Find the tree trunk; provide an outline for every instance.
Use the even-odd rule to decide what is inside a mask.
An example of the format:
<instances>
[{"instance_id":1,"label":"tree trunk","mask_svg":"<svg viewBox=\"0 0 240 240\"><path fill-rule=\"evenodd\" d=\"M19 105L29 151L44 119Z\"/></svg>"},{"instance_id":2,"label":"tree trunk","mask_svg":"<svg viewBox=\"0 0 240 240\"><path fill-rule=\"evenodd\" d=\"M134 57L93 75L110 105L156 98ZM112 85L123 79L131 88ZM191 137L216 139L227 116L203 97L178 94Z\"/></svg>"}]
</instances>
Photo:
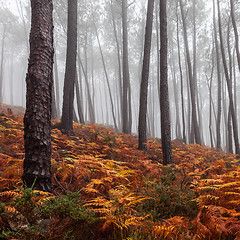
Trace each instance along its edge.
<instances>
[{"instance_id":1,"label":"tree trunk","mask_svg":"<svg viewBox=\"0 0 240 240\"><path fill-rule=\"evenodd\" d=\"M144 54L143 60L142 71L141 83L140 92L140 98L139 115L139 119L138 132L139 136L138 143L138 149L146 151L147 150L146 143L147 139L146 130L146 122L147 108L148 86L149 70L150 56L151 50L152 30L153 18L154 0L148 0L147 15L146 25L145 32Z\"/></svg>"},{"instance_id":2,"label":"tree trunk","mask_svg":"<svg viewBox=\"0 0 240 240\"><path fill-rule=\"evenodd\" d=\"M79 55L78 53L79 68L81 68L84 76L87 92L86 95L87 95L88 103L89 106L88 107L90 120L91 122L95 123L95 113L93 104L90 92L90 89L87 75L86 70L85 70Z\"/></svg>"},{"instance_id":3,"label":"tree trunk","mask_svg":"<svg viewBox=\"0 0 240 240\"><path fill-rule=\"evenodd\" d=\"M189 79L190 90L192 107L192 121L194 134L196 143L201 144L201 140L198 123L197 119L196 102L196 90L195 92L196 86L195 79L193 75L193 71L191 62L189 48L187 36L187 31L185 18L183 8L182 0L179 0L181 13L182 19L183 29L184 41L186 53L188 69Z\"/></svg>"},{"instance_id":4,"label":"tree trunk","mask_svg":"<svg viewBox=\"0 0 240 240\"><path fill-rule=\"evenodd\" d=\"M116 45L117 54L118 66L118 82L119 88L120 106L120 112L123 113L123 106L122 108L123 100L123 95L122 90L123 90L122 86L122 82L121 61L120 50L120 46L117 35L117 30L116 23L113 10L112 1L112 0L111 1L111 9L113 25L114 30L114 34ZM121 117L119 117L120 125L119 123L119 128L122 129L122 124Z\"/></svg>"},{"instance_id":5,"label":"tree trunk","mask_svg":"<svg viewBox=\"0 0 240 240\"><path fill-rule=\"evenodd\" d=\"M76 85L75 83L76 93L77 104L78 112L79 120L81 124L85 124L84 118L83 115L83 110L81 102L81 97L79 85L79 81L81 81L81 76L78 76L77 71L76 73Z\"/></svg>"},{"instance_id":6,"label":"tree trunk","mask_svg":"<svg viewBox=\"0 0 240 240\"><path fill-rule=\"evenodd\" d=\"M209 80L209 82L207 82L209 91L209 129L210 137L211 147L213 148L215 146L214 143L213 133L212 118L212 113L214 109L214 105L212 99L212 87L213 83L214 67L215 67L214 62L214 44L213 42L212 53L212 59L211 74ZM210 81L210 85L209 83Z\"/></svg>"},{"instance_id":7,"label":"tree trunk","mask_svg":"<svg viewBox=\"0 0 240 240\"><path fill-rule=\"evenodd\" d=\"M13 86L13 74L14 70L13 65L13 61L14 51L12 51L11 56L10 71L10 106L11 104L13 107L14 104L13 89L14 89Z\"/></svg>"},{"instance_id":8,"label":"tree trunk","mask_svg":"<svg viewBox=\"0 0 240 240\"><path fill-rule=\"evenodd\" d=\"M1 46L1 56L0 71L0 103L4 102L3 101L3 77L4 57L5 45L6 29L6 24L4 24L3 27L2 41Z\"/></svg>"},{"instance_id":9,"label":"tree trunk","mask_svg":"<svg viewBox=\"0 0 240 240\"><path fill-rule=\"evenodd\" d=\"M74 122L79 123L76 112L75 108L73 108L73 120Z\"/></svg>"},{"instance_id":10,"label":"tree trunk","mask_svg":"<svg viewBox=\"0 0 240 240\"><path fill-rule=\"evenodd\" d=\"M154 88L153 90L152 85L150 89L152 90L150 91L151 95L149 96L152 96L151 103L151 119L152 121L151 120L152 135L151 137L155 138L155 110L154 112L155 108L155 99ZM155 76L151 77L154 78L154 77Z\"/></svg>"},{"instance_id":11,"label":"tree trunk","mask_svg":"<svg viewBox=\"0 0 240 240\"><path fill-rule=\"evenodd\" d=\"M102 50L98 34L97 28L95 22L94 16L93 15L94 26L97 38L97 40L101 56L103 67L104 72L107 84L109 94L111 105L111 110L114 124L114 128L115 128L117 132L118 130L115 114L114 111L114 106L112 94L110 86L109 79L106 66Z\"/></svg>"},{"instance_id":12,"label":"tree trunk","mask_svg":"<svg viewBox=\"0 0 240 240\"><path fill-rule=\"evenodd\" d=\"M197 91L196 99L197 103L196 101L197 105L197 110L199 122L199 129L201 141L201 145L202 145L206 144L204 142L204 134L202 130L203 128L203 115L201 113L202 108L203 110L203 106L201 95L199 91Z\"/></svg>"},{"instance_id":13,"label":"tree trunk","mask_svg":"<svg viewBox=\"0 0 240 240\"><path fill-rule=\"evenodd\" d=\"M222 83L221 82L220 61L219 50L219 45L217 37L217 29L216 22L215 0L213 0L213 19L214 33L214 37L216 53L217 74L218 83L217 98L218 109L217 114L216 130L217 140L217 148L221 149L221 134L220 130L221 122L221 114L222 110L221 101L221 96L222 92L221 87Z\"/></svg>"},{"instance_id":14,"label":"tree trunk","mask_svg":"<svg viewBox=\"0 0 240 240\"><path fill-rule=\"evenodd\" d=\"M187 63L186 52L185 55L185 65L186 73L185 71L186 76L187 88L186 86L187 94L187 126L188 142L190 143L194 143L194 137L193 126L192 128L193 123L191 121L191 117L192 113L190 112L192 112L191 101L189 81L189 76L187 68Z\"/></svg>"},{"instance_id":15,"label":"tree trunk","mask_svg":"<svg viewBox=\"0 0 240 240\"><path fill-rule=\"evenodd\" d=\"M156 22L156 39L157 55L157 66L160 66L160 42L159 37L160 39L159 28L159 13L158 15L159 7L159 1L158 4L155 4L155 8ZM160 69L161 68L157 67L157 84L158 92L159 106L160 104Z\"/></svg>"},{"instance_id":16,"label":"tree trunk","mask_svg":"<svg viewBox=\"0 0 240 240\"><path fill-rule=\"evenodd\" d=\"M198 124L197 121L193 118L195 118L192 113L193 130L195 137L196 140L196 129L195 131L196 125L198 129L198 133L200 137L199 140L201 141L195 143L204 144L203 141L200 131L201 127L201 116L199 113L199 103L197 83L197 59L196 55L197 55L196 30L196 0L193 0L193 61L192 70L193 72L192 76L193 78L192 83L194 91L194 95L196 100L196 119L198 119ZM191 83L190 84L191 86Z\"/></svg>"},{"instance_id":17,"label":"tree trunk","mask_svg":"<svg viewBox=\"0 0 240 240\"><path fill-rule=\"evenodd\" d=\"M130 76L129 72L128 53L128 39L127 18L127 0L122 0L122 21L123 41L123 67L122 65L123 71L123 104L122 102L123 107L122 112L122 116L123 132L127 134L131 134L131 115L130 117L131 111L131 102L130 98L131 94L130 89Z\"/></svg>"},{"instance_id":18,"label":"tree trunk","mask_svg":"<svg viewBox=\"0 0 240 240\"><path fill-rule=\"evenodd\" d=\"M170 118L169 107L168 84L168 73L167 58L168 54L167 41L167 17L166 0L160 0L160 97L161 103L160 107L161 111L161 130L162 142L163 160L163 164L166 165L172 163L172 156L171 135Z\"/></svg>"},{"instance_id":19,"label":"tree trunk","mask_svg":"<svg viewBox=\"0 0 240 240\"><path fill-rule=\"evenodd\" d=\"M128 134L131 134L132 130L132 100L130 80L129 78L128 87Z\"/></svg>"},{"instance_id":20,"label":"tree trunk","mask_svg":"<svg viewBox=\"0 0 240 240\"><path fill-rule=\"evenodd\" d=\"M53 8L52 1L46 0L32 0L31 3L32 14L30 40L30 53L28 71L26 78L27 87L26 104L26 110L24 118L24 141L25 149L24 170L22 180L27 187L33 187L39 190L51 192L52 187L51 186L51 111L53 72L53 56L54 52L53 45L53 23L52 16Z\"/></svg>"},{"instance_id":21,"label":"tree trunk","mask_svg":"<svg viewBox=\"0 0 240 240\"><path fill-rule=\"evenodd\" d=\"M237 27L235 18L234 5L233 0L230 0L231 12L231 16L233 28L234 29L235 41L236 52L238 64L239 72L240 70L240 58L239 43L239 39Z\"/></svg>"},{"instance_id":22,"label":"tree trunk","mask_svg":"<svg viewBox=\"0 0 240 240\"><path fill-rule=\"evenodd\" d=\"M233 64L232 62L233 67L232 72L233 70L233 81L234 85L233 89L234 99L234 106L236 113L236 119L238 119L238 109L237 94L237 86L236 71L235 55L235 52L233 48L232 52L233 51L232 55L233 57Z\"/></svg>"},{"instance_id":23,"label":"tree trunk","mask_svg":"<svg viewBox=\"0 0 240 240\"><path fill-rule=\"evenodd\" d=\"M174 95L175 107L176 116L176 120L175 131L177 140L182 138L181 133L181 129L179 113L179 107L178 90L176 75L175 70L176 69L174 55L172 50L171 55L171 70L173 86Z\"/></svg>"},{"instance_id":24,"label":"tree trunk","mask_svg":"<svg viewBox=\"0 0 240 240\"><path fill-rule=\"evenodd\" d=\"M229 105L228 113L227 128L228 129L227 134L228 132L227 137L228 146L227 150L229 153L233 153L233 148L232 137L233 139L232 130L232 126L231 122L232 124L231 113L230 107Z\"/></svg>"},{"instance_id":25,"label":"tree trunk","mask_svg":"<svg viewBox=\"0 0 240 240\"><path fill-rule=\"evenodd\" d=\"M76 66L77 44L77 0L68 0L68 19L67 42L67 49L66 64L64 84L63 106L62 111L61 127L64 133L68 133L68 132L73 130L73 113L74 91L74 86L76 74Z\"/></svg>"},{"instance_id":26,"label":"tree trunk","mask_svg":"<svg viewBox=\"0 0 240 240\"><path fill-rule=\"evenodd\" d=\"M209 97L210 95L209 100L209 128L210 138L211 145L212 149L214 146L213 140L212 125L212 104L211 100L212 96L212 78L210 78L210 87L208 83L209 91Z\"/></svg>"},{"instance_id":27,"label":"tree trunk","mask_svg":"<svg viewBox=\"0 0 240 240\"><path fill-rule=\"evenodd\" d=\"M58 69L57 56L56 58L56 53L55 51L54 58L54 81L55 79L54 83L55 83L54 85L56 89L56 99L55 103L56 102L57 118L58 120L60 117L60 101L59 92L60 94L59 85ZM56 47L55 48L56 50Z\"/></svg>"},{"instance_id":28,"label":"tree trunk","mask_svg":"<svg viewBox=\"0 0 240 240\"><path fill-rule=\"evenodd\" d=\"M183 128L182 130L183 142L186 143L186 133L185 120L185 116L184 101L183 84L183 75L182 71L181 56L180 47L179 30L179 24L178 11L177 14L177 38L178 54L178 62L180 74L181 90L181 94L182 110L182 122Z\"/></svg>"},{"instance_id":29,"label":"tree trunk","mask_svg":"<svg viewBox=\"0 0 240 240\"><path fill-rule=\"evenodd\" d=\"M238 128L236 116L234 106L233 97L231 79L230 81L229 73L227 68L227 64L225 55L223 39L222 34L221 15L220 11L220 7L219 0L217 0L218 12L218 16L219 32L220 42L222 57L223 64L224 68L225 78L226 78L228 91L230 108L232 121L233 129L234 140L235 144L235 148L236 154L240 154L239 142L238 133Z\"/></svg>"},{"instance_id":30,"label":"tree trunk","mask_svg":"<svg viewBox=\"0 0 240 240\"><path fill-rule=\"evenodd\" d=\"M223 119L223 123L224 123L222 127L224 127L223 132L225 136L222 139L222 149L224 145L225 147L224 151L228 151L228 120L227 97L227 93L225 81L223 81L224 76L223 75L225 75L221 73L222 75L221 82L222 84L222 109L223 115L222 113ZM225 142L225 143L223 142L224 140Z\"/></svg>"},{"instance_id":31,"label":"tree trunk","mask_svg":"<svg viewBox=\"0 0 240 240\"><path fill-rule=\"evenodd\" d=\"M55 95L55 88L54 81L53 79L52 90L52 106L51 115L52 119L56 119L54 120L58 119L57 109Z\"/></svg>"}]
</instances>

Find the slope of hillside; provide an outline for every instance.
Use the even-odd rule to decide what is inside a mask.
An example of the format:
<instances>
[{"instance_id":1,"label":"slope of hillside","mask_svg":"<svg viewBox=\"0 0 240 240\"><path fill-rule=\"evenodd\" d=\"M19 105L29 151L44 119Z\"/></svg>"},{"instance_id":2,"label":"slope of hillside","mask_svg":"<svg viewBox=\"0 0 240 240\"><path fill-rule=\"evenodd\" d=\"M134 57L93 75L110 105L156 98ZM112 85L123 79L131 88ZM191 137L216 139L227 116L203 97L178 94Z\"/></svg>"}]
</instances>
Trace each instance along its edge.
<instances>
[{"instance_id":1,"label":"slope of hillside","mask_svg":"<svg viewBox=\"0 0 240 240\"><path fill-rule=\"evenodd\" d=\"M161 163L162 154L160 140L151 138L148 142L148 155L137 149L137 137L117 133L100 125L94 124L85 125L74 124L74 136L63 135L57 128L58 123L53 123L52 134L52 180L54 190L52 194L22 188L21 178L24 153L22 115L13 115L9 110L0 114L0 226L0 239L109 239L208 239L240 239L240 176L239 167L240 161L233 155L223 153L214 149L193 144L189 145L173 142L174 165L165 167Z\"/></svg>"}]
</instances>

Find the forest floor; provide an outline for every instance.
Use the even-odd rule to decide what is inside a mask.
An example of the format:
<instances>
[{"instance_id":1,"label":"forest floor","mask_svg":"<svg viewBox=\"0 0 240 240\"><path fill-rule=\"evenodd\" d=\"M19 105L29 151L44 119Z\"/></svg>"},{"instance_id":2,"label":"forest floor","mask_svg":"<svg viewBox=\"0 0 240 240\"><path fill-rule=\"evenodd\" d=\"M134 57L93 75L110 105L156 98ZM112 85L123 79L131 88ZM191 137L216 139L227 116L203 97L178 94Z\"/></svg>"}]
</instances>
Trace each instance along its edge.
<instances>
[{"instance_id":1,"label":"forest floor","mask_svg":"<svg viewBox=\"0 0 240 240\"><path fill-rule=\"evenodd\" d=\"M132 240L141 239L145 240L162 239L240 239L240 161L235 155L227 154L215 149L194 144L187 145L179 142L172 142L173 150L174 164L167 166L162 165L161 141L157 139L149 139L147 144L148 153L137 150L137 137L123 134L116 133L113 129L96 124L83 125L74 123L74 136L63 135L57 127L57 122L52 122L52 170L53 194L23 188L21 179L24 155L23 126L23 115L24 109L1 105L0 124L0 239L66 239L95 240Z\"/></svg>"}]
</instances>

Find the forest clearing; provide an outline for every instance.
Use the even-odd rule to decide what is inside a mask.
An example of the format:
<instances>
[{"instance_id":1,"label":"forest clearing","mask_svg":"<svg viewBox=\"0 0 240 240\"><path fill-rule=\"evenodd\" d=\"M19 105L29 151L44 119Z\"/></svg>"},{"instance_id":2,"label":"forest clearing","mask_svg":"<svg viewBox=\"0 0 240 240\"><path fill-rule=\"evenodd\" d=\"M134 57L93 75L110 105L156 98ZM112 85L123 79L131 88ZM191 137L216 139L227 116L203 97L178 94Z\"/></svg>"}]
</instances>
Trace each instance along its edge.
<instances>
[{"instance_id":1,"label":"forest clearing","mask_svg":"<svg viewBox=\"0 0 240 240\"><path fill-rule=\"evenodd\" d=\"M147 143L149 150L147 154L137 149L137 136L116 133L113 129L96 124L83 125L74 123L75 136L68 136L61 133L57 122L53 122L52 133L52 172L53 192L49 193L28 189L23 190L22 180L24 148L23 143L23 115L13 115L14 107L10 110L0 113L0 155L1 159L0 168L0 219L1 239L97 239L101 240L106 239L146 239L240 239L240 173L239 168L240 162L235 155L223 153L215 149L194 144L186 144L172 141L174 165L162 166L162 155L160 139L149 139Z\"/></svg>"}]
</instances>

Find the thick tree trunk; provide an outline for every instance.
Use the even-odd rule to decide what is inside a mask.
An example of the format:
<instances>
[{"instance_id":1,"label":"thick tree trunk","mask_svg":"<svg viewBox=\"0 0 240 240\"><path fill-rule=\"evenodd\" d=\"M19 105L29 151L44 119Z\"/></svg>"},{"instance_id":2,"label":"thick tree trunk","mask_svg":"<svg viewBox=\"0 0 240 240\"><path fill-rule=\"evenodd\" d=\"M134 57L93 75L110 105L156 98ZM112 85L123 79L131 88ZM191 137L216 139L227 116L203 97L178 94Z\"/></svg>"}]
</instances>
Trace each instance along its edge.
<instances>
[{"instance_id":1,"label":"thick tree trunk","mask_svg":"<svg viewBox=\"0 0 240 240\"><path fill-rule=\"evenodd\" d=\"M25 149L24 170L22 178L27 187L31 187L34 185L36 189L50 192L52 188L51 187L51 111L53 72L53 56L54 52L53 45L53 25L52 14L53 8L52 1L48 0L32 0L31 3L32 14L30 40L30 53L28 71L26 78L27 87L26 106L26 112L24 118L24 131Z\"/></svg>"},{"instance_id":2,"label":"thick tree trunk","mask_svg":"<svg viewBox=\"0 0 240 240\"><path fill-rule=\"evenodd\" d=\"M73 130L73 113L74 91L74 86L76 74L76 66L77 44L77 0L68 0L68 19L67 42L67 47L66 64L64 84L63 99L62 117L61 122L61 127L63 131L63 132L68 133L68 132Z\"/></svg>"},{"instance_id":3,"label":"thick tree trunk","mask_svg":"<svg viewBox=\"0 0 240 240\"><path fill-rule=\"evenodd\" d=\"M153 18L154 0L148 0L147 16L145 32L144 54L143 60L142 71L141 83L140 92L140 101L139 112L139 116L138 135L139 133L138 149L146 151L147 150L146 143L147 139L146 130L146 128L147 102L148 92L148 84L149 72L150 54L151 48L152 30Z\"/></svg>"},{"instance_id":4,"label":"thick tree trunk","mask_svg":"<svg viewBox=\"0 0 240 240\"><path fill-rule=\"evenodd\" d=\"M172 156L171 135L170 118L169 107L168 84L168 73L167 58L168 54L167 41L167 15L166 0L160 0L160 94L161 106L160 104L161 112L161 129L162 143L163 159L163 163L164 165L172 163Z\"/></svg>"}]
</instances>

